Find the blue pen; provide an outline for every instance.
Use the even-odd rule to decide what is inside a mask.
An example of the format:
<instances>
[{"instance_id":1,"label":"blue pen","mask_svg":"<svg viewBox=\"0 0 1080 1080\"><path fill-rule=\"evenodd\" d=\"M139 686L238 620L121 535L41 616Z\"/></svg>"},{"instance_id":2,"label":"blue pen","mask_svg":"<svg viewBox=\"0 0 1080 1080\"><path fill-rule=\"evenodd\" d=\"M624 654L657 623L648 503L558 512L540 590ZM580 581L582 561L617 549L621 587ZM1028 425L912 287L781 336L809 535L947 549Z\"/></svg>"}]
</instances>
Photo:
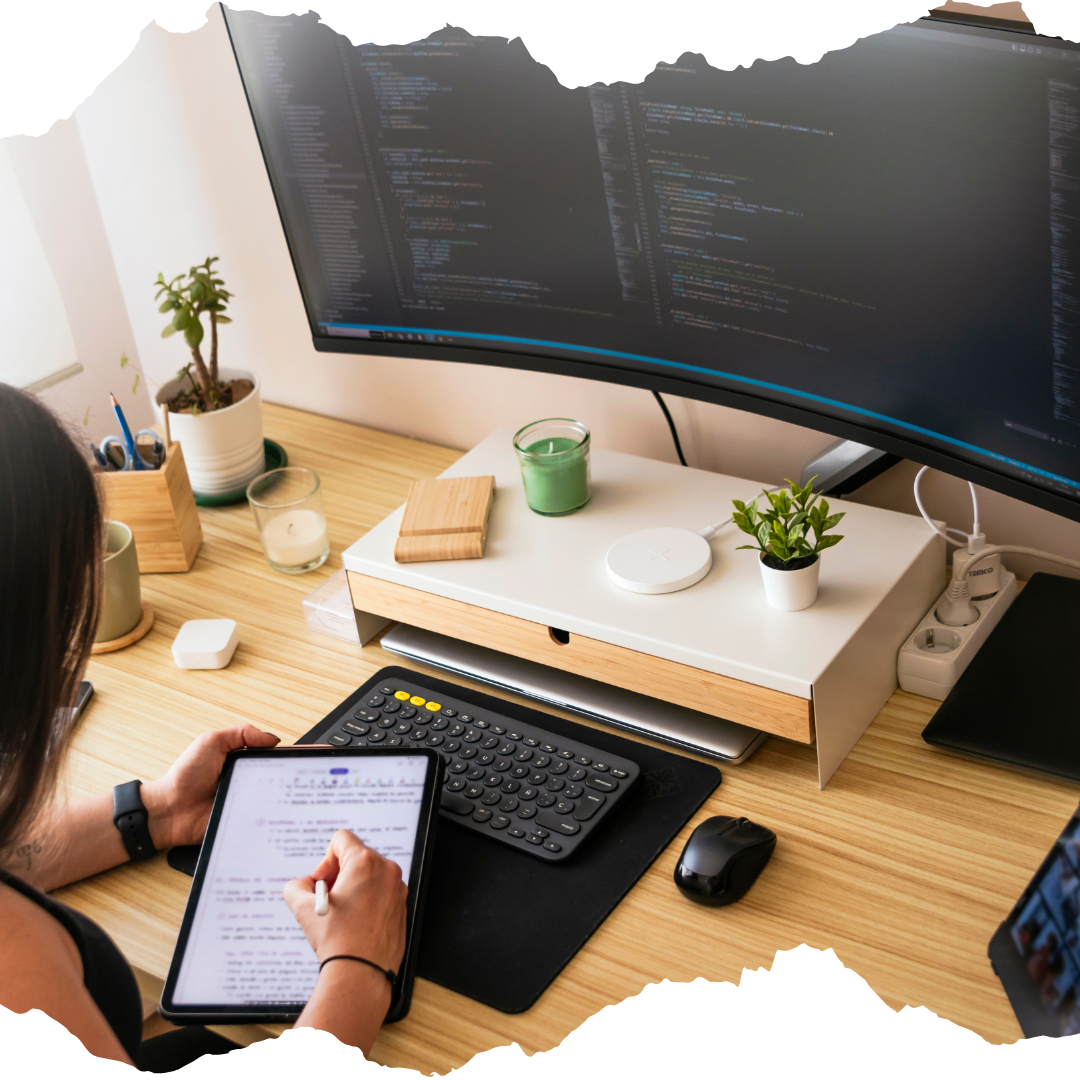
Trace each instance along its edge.
<instances>
[{"instance_id":1,"label":"blue pen","mask_svg":"<svg viewBox=\"0 0 1080 1080\"><path fill-rule=\"evenodd\" d=\"M119 424L132 461L132 468L137 471L150 469L150 467L138 453L128 424L121 408L114 394L110 393L110 400Z\"/></svg>"}]
</instances>

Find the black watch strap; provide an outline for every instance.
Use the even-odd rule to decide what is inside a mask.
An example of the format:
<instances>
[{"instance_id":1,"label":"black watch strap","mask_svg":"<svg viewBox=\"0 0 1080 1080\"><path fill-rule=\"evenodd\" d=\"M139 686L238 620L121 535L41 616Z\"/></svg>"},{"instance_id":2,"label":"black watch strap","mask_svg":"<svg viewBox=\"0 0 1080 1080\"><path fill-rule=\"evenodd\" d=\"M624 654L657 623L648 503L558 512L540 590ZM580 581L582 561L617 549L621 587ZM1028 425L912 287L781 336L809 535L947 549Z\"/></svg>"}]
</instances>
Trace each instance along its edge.
<instances>
[{"instance_id":1,"label":"black watch strap","mask_svg":"<svg viewBox=\"0 0 1080 1080\"><path fill-rule=\"evenodd\" d=\"M120 834L127 853L132 861L144 860L155 854L156 850L153 844L148 824L148 814L140 794L141 780L133 780L123 784L116 785L113 790L114 823Z\"/></svg>"}]
</instances>

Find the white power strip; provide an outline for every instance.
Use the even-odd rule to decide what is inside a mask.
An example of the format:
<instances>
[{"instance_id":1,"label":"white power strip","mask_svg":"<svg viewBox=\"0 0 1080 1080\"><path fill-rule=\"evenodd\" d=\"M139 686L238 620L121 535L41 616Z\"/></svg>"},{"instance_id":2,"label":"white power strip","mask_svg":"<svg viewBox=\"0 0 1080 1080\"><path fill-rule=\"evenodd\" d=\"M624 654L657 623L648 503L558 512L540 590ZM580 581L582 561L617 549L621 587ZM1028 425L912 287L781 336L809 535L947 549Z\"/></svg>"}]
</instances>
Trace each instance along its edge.
<instances>
[{"instance_id":1,"label":"white power strip","mask_svg":"<svg viewBox=\"0 0 1080 1080\"><path fill-rule=\"evenodd\" d=\"M900 687L905 691L940 700L944 699L1002 616L1018 594L1015 575L1003 568L1001 572L1002 587L995 595L985 600L974 600L973 605L979 613L979 619L967 626L945 626L936 618L935 611L945 596L944 592L899 651L897 669Z\"/></svg>"}]
</instances>

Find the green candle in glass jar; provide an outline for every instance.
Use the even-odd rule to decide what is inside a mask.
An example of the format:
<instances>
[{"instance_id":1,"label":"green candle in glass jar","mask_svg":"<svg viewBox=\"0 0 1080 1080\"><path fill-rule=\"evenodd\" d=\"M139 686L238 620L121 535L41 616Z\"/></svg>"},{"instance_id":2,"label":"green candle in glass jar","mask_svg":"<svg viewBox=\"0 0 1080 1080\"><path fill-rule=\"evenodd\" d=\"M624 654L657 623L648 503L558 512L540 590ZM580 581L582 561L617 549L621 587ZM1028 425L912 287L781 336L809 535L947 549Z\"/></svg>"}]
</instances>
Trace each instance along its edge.
<instances>
[{"instance_id":1,"label":"green candle in glass jar","mask_svg":"<svg viewBox=\"0 0 1080 1080\"><path fill-rule=\"evenodd\" d=\"M514 436L514 446L518 456L528 505L534 512L547 516L558 516L572 513L588 503L590 497L589 484L589 457L590 437L588 428L579 422L567 419L548 419L526 425Z\"/></svg>"}]
</instances>

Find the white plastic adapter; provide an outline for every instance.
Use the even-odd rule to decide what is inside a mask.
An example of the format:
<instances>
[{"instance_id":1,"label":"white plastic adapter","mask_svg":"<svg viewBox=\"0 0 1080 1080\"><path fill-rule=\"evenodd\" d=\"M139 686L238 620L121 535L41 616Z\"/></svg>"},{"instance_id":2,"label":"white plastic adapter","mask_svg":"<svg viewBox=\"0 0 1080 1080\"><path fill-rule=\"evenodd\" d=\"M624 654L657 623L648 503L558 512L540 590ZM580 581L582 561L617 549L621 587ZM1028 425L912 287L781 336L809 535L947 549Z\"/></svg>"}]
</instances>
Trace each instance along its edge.
<instances>
[{"instance_id":1,"label":"white plastic adapter","mask_svg":"<svg viewBox=\"0 0 1080 1080\"><path fill-rule=\"evenodd\" d=\"M985 599L999 592L1004 580L1005 570L1001 562L1001 554L995 554L981 558L974 570L970 571L967 579L970 596L974 599ZM962 548L952 553L951 575L953 576L973 557L978 558L977 552L974 556L968 551Z\"/></svg>"},{"instance_id":2,"label":"white plastic adapter","mask_svg":"<svg viewBox=\"0 0 1080 1080\"><path fill-rule=\"evenodd\" d=\"M237 622L229 619L191 620L183 624L172 645L174 660L178 667L185 669L218 669L226 667L231 660L239 642Z\"/></svg>"},{"instance_id":3,"label":"white plastic adapter","mask_svg":"<svg viewBox=\"0 0 1080 1080\"><path fill-rule=\"evenodd\" d=\"M606 556L607 575L616 585L633 592L645 594L664 594L687 588L705 577L712 565L712 551L708 541L699 534L685 529L670 527L658 527L629 534L612 545Z\"/></svg>"},{"instance_id":4,"label":"white plastic adapter","mask_svg":"<svg viewBox=\"0 0 1080 1080\"><path fill-rule=\"evenodd\" d=\"M971 602L980 615L976 621L966 626L946 626L937 619L935 612L945 598L945 593L937 600L899 651L897 667L898 680L902 690L943 701L1018 593L1015 576L1003 567L1000 572L1001 589L992 597Z\"/></svg>"}]
</instances>

